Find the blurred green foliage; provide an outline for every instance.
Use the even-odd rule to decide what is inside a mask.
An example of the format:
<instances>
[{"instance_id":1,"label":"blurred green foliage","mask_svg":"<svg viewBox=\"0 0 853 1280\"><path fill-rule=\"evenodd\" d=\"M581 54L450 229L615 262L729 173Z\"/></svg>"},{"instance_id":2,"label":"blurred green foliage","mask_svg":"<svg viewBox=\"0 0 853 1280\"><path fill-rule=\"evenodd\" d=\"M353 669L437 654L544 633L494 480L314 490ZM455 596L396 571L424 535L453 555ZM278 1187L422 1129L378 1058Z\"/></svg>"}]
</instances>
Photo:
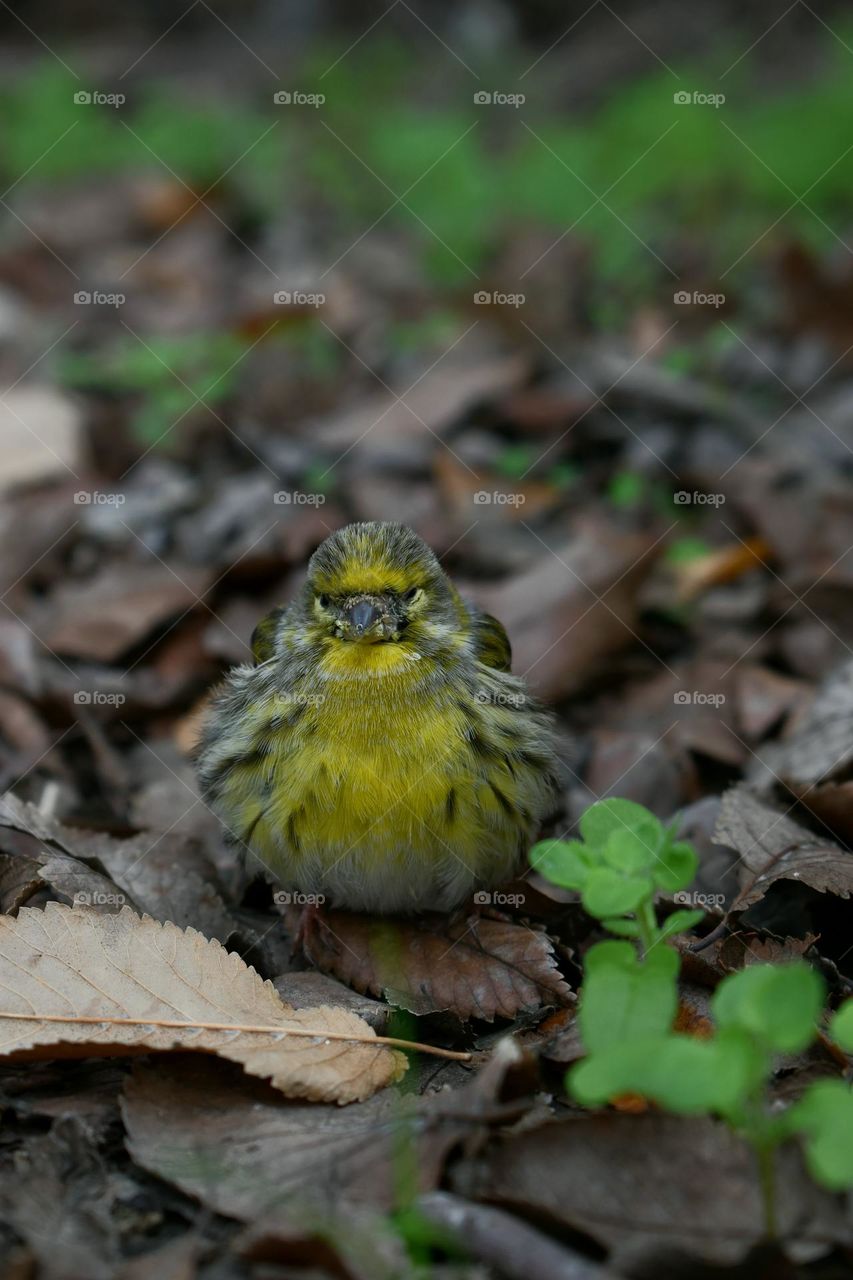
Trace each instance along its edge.
<instances>
[{"instance_id":1,"label":"blurred green foliage","mask_svg":"<svg viewBox=\"0 0 853 1280\"><path fill-rule=\"evenodd\" d=\"M152 338L144 344L130 333L104 350L93 353L68 353L61 358L58 370L60 381L75 388L121 395L139 395L139 404L131 416L131 426L137 439L146 444L157 443L200 402L214 409L234 391L239 375L239 365L250 346L249 341L235 335L216 333L199 333L180 337Z\"/></svg>"},{"instance_id":2,"label":"blurred green foliage","mask_svg":"<svg viewBox=\"0 0 853 1280\"><path fill-rule=\"evenodd\" d=\"M182 102L165 82L127 88L129 102L119 109L74 103L79 83L54 63L41 63L5 86L0 98L7 125L0 150L0 171L5 179L47 182L106 172L170 171L198 191L225 181L261 217L302 207L344 239L376 220L414 233L427 273L439 284L462 286L483 269L511 229L532 224L561 236L567 229L590 246L598 273L636 295L670 280L661 263L682 248L701 244L709 273L725 270L780 218L778 228L817 246L832 245L853 181L853 156L847 135L853 92L844 50L829 39L822 74L807 84L775 94L749 86L749 58L721 80L727 59L652 74L615 90L597 110L569 111L554 101L560 91L531 93L517 66L495 68L490 81L530 94L522 109L476 105L469 78L435 83L434 64L419 63L409 48L376 40L334 64L328 50L317 50L294 79L305 90L325 94L321 108L260 103L239 105L224 96ZM723 106L674 103L675 94L726 92Z\"/></svg>"}]
</instances>

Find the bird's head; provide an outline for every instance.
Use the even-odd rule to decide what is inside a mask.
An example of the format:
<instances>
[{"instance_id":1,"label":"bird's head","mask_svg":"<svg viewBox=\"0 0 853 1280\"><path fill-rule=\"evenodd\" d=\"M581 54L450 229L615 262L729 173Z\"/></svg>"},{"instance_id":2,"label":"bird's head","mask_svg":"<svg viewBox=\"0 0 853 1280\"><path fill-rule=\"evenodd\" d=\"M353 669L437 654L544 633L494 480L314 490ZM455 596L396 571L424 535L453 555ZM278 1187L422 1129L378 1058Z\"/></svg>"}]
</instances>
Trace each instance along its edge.
<instances>
[{"instance_id":1,"label":"bird's head","mask_svg":"<svg viewBox=\"0 0 853 1280\"><path fill-rule=\"evenodd\" d=\"M313 636L350 645L402 644L419 648L435 643L452 627L460 628L465 610L431 549L411 529L396 523L372 522L353 524L338 530L323 542L311 558L302 602L304 623Z\"/></svg>"}]
</instances>

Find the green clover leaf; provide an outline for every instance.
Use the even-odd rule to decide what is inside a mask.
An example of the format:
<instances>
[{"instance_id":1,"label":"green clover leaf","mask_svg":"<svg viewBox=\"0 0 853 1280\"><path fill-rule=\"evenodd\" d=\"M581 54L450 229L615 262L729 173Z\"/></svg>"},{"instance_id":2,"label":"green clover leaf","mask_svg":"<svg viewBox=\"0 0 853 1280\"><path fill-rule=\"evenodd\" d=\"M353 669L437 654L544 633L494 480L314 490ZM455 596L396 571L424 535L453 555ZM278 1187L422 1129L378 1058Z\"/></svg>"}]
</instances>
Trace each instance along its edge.
<instances>
[{"instance_id":1,"label":"green clover leaf","mask_svg":"<svg viewBox=\"0 0 853 1280\"><path fill-rule=\"evenodd\" d=\"M712 1010L720 1028L738 1028L772 1051L786 1053L795 1052L808 1046L815 1037L817 1020L823 1005L825 985L819 974L804 961L782 966L752 965L722 981L712 1000Z\"/></svg>"}]
</instances>

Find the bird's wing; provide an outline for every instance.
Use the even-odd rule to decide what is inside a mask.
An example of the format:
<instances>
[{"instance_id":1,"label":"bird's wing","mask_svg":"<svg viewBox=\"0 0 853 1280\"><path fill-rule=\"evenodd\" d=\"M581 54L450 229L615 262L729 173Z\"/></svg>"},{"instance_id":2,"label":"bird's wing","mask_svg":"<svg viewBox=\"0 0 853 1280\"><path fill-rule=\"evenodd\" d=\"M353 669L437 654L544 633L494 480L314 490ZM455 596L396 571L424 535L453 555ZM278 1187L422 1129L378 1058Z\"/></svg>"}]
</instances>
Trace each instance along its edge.
<instances>
[{"instance_id":1,"label":"bird's wing","mask_svg":"<svg viewBox=\"0 0 853 1280\"><path fill-rule=\"evenodd\" d=\"M479 661L485 665L499 671L510 672L512 655L510 641L502 624L493 616L469 604L476 655Z\"/></svg>"},{"instance_id":2,"label":"bird's wing","mask_svg":"<svg viewBox=\"0 0 853 1280\"><path fill-rule=\"evenodd\" d=\"M282 617L287 611L286 606L279 606L266 615L256 626L252 634L250 644L256 667L274 656L276 637Z\"/></svg>"}]
</instances>

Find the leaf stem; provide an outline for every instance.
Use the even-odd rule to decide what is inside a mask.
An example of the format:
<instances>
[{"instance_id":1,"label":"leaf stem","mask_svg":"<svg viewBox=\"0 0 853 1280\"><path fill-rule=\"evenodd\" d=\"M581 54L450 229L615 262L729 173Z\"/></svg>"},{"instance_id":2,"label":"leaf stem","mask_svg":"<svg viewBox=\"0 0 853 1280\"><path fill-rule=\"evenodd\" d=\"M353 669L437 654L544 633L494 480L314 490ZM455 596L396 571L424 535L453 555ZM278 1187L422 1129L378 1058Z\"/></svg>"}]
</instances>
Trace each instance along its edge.
<instances>
[{"instance_id":1,"label":"leaf stem","mask_svg":"<svg viewBox=\"0 0 853 1280\"><path fill-rule=\"evenodd\" d=\"M187 1030L215 1030L307 1038L329 1041L341 1041L386 1046L410 1050L457 1061L471 1061L473 1056L470 1052L454 1051L395 1037L353 1034L276 1025L239 1024L230 1022L185 1021L151 1018L128 1018L105 1016L34 1014L15 1013L0 1011L0 1020L97 1025L173 1028Z\"/></svg>"},{"instance_id":2,"label":"leaf stem","mask_svg":"<svg viewBox=\"0 0 853 1280\"><path fill-rule=\"evenodd\" d=\"M639 934L643 955L647 955L658 940L658 928L653 903L653 894L651 894L640 902L636 912L636 918L639 929Z\"/></svg>"}]
</instances>

